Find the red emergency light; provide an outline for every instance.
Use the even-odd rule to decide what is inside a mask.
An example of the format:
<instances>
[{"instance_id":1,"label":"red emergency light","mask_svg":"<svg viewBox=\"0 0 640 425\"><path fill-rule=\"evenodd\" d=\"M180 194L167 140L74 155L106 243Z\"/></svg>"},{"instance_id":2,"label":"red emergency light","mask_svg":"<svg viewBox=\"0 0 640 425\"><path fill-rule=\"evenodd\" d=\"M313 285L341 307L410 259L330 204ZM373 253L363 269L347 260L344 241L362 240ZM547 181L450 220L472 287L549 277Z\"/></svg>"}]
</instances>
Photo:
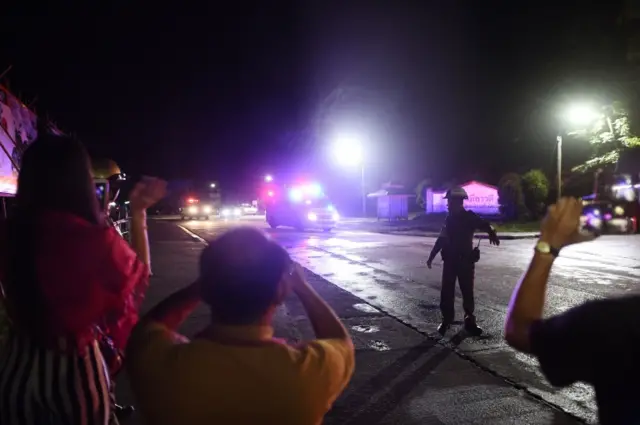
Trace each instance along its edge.
<instances>
[{"instance_id":1,"label":"red emergency light","mask_svg":"<svg viewBox=\"0 0 640 425\"><path fill-rule=\"evenodd\" d=\"M188 198L187 201L190 204L196 203L197 201L196 199L192 198Z\"/></svg>"}]
</instances>

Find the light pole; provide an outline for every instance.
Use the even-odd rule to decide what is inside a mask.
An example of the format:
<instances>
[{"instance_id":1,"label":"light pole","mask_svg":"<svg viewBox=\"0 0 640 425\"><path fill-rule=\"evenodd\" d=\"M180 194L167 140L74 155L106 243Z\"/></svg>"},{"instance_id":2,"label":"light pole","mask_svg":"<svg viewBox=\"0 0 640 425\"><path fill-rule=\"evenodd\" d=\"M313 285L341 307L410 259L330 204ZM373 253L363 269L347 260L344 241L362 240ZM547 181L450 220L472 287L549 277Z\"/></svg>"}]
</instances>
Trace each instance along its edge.
<instances>
[{"instance_id":1,"label":"light pole","mask_svg":"<svg viewBox=\"0 0 640 425\"><path fill-rule=\"evenodd\" d=\"M367 214L365 175L365 164L362 145L359 139L351 137L342 136L336 140L334 148L334 153L337 160L343 166L360 166L360 187L361 191L362 213L365 218Z\"/></svg>"},{"instance_id":2,"label":"light pole","mask_svg":"<svg viewBox=\"0 0 640 425\"><path fill-rule=\"evenodd\" d=\"M362 211L363 217L367 217L367 212L365 182L365 170L364 161L361 161L360 165L361 171L361 193Z\"/></svg>"},{"instance_id":3,"label":"light pole","mask_svg":"<svg viewBox=\"0 0 640 425\"><path fill-rule=\"evenodd\" d=\"M587 104L575 104L568 109L565 119L573 128L583 129L588 125L601 116L596 110L595 108ZM562 147L563 139L562 132L559 132L556 138L557 146L557 199L559 200L562 195Z\"/></svg>"},{"instance_id":4,"label":"light pole","mask_svg":"<svg viewBox=\"0 0 640 425\"><path fill-rule=\"evenodd\" d=\"M563 139L561 134L558 134L556 139L557 143L557 200L561 199L562 185L562 143Z\"/></svg>"}]
</instances>

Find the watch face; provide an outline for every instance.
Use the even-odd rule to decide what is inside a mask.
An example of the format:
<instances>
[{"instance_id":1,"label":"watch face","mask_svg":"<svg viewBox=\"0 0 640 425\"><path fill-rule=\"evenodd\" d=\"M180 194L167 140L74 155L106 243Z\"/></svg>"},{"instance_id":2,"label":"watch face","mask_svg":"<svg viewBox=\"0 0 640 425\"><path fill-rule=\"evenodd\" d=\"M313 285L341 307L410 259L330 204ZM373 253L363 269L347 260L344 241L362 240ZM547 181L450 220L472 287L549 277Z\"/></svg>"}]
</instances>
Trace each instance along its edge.
<instances>
[{"instance_id":1,"label":"watch face","mask_svg":"<svg viewBox=\"0 0 640 425\"><path fill-rule=\"evenodd\" d=\"M536 246L536 248L539 252L544 253L550 253L551 251L550 245L548 243L541 241L539 241Z\"/></svg>"}]
</instances>

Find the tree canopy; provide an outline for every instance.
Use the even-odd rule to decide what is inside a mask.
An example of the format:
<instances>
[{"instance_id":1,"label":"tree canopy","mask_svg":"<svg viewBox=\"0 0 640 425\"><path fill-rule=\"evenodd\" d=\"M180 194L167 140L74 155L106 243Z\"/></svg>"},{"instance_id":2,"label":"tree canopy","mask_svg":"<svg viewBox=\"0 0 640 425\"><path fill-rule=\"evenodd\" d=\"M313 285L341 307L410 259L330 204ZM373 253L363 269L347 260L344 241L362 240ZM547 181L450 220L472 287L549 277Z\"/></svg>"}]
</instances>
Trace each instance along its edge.
<instances>
[{"instance_id":1,"label":"tree canopy","mask_svg":"<svg viewBox=\"0 0 640 425\"><path fill-rule=\"evenodd\" d=\"M580 136L585 135L592 147L591 158L584 163L573 168L573 171L584 172L615 164L619 161L621 154L626 150L640 146L640 138L633 134L629 113L625 107L619 103L615 103L604 108L602 116L598 118L592 127L582 130L573 131L571 134Z\"/></svg>"}]
</instances>

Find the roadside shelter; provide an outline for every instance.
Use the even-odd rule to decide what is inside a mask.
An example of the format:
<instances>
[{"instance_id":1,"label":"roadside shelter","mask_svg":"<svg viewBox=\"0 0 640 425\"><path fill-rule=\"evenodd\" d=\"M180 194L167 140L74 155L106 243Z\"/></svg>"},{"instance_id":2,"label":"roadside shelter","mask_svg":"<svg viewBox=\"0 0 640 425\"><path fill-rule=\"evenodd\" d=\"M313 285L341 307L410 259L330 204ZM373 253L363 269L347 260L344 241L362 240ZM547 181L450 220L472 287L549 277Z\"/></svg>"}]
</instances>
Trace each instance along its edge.
<instances>
[{"instance_id":1,"label":"roadside shelter","mask_svg":"<svg viewBox=\"0 0 640 425\"><path fill-rule=\"evenodd\" d=\"M375 192L368 194L367 197L372 198L376 198L377 202L377 216L378 220L382 219L386 219L390 221L395 220L408 220L409 206L409 198L414 197L416 195L407 193L403 186L387 184L388 185L383 185L383 188Z\"/></svg>"}]
</instances>

